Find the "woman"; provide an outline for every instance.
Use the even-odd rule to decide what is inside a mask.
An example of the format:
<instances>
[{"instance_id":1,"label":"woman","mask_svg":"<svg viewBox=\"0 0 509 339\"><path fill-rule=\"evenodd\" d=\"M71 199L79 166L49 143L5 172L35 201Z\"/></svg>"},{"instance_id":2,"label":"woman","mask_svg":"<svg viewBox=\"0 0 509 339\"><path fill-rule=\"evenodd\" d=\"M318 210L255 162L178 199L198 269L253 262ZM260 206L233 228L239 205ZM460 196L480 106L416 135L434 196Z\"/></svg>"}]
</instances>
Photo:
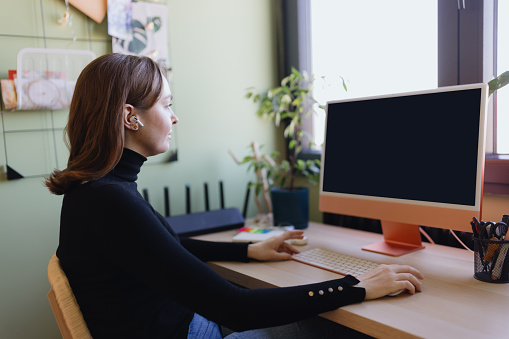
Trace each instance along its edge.
<instances>
[{"instance_id":1,"label":"woman","mask_svg":"<svg viewBox=\"0 0 509 339\"><path fill-rule=\"evenodd\" d=\"M146 158L168 150L173 126L179 121L171 108L172 97L168 83L155 62L148 58L109 53L96 59L85 68L78 79L71 105L67 127L70 154L67 169L53 172L45 183L53 194L64 194L61 216L60 240L57 255L68 278L93 338L221 338L219 324L240 331L290 324L345 305L383 296L401 289L414 293L421 290L419 280L423 276L412 267L395 265L383 266L357 279L352 277L303 286L268 289L243 289L233 285L212 271L204 262L211 260L287 260L297 251L284 240L302 237L302 231L294 231L258 244L218 243L179 238L161 215L155 211L139 194L136 184L137 175ZM330 286L334 289L323 297L309 297L309 290L328 290Z\"/></svg>"}]
</instances>

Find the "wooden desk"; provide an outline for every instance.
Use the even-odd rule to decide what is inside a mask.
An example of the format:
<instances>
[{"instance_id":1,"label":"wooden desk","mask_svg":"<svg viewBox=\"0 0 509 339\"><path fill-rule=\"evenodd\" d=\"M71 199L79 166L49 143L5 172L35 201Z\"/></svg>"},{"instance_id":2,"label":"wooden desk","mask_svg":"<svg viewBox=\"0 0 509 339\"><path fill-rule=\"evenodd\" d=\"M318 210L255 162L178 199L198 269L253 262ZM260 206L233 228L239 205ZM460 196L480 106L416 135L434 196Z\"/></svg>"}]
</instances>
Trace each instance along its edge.
<instances>
[{"instance_id":1,"label":"wooden desk","mask_svg":"<svg viewBox=\"0 0 509 339\"><path fill-rule=\"evenodd\" d=\"M382 235L312 222L304 234L309 238L308 245L299 247L303 250L316 247L332 250L381 263L409 264L420 270L425 277L423 281L423 292L412 295L406 294L395 297L388 297L347 306L321 315L326 318L377 338L498 338L509 337L509 284L498 284L482 282L474 278L473 255L465 250L436 245L426 244L426 249L399 257L392 257L360 250L362 246L381 240ZM249 288L282 287L316 282L337 278L336 274L293 261L282 262L252 262L248 263L214 262L208 264L217 272L230 281ZM200 236L195 238L216 241L230 241L235 232L228 231Z\"/></svg>"}]
</instances>

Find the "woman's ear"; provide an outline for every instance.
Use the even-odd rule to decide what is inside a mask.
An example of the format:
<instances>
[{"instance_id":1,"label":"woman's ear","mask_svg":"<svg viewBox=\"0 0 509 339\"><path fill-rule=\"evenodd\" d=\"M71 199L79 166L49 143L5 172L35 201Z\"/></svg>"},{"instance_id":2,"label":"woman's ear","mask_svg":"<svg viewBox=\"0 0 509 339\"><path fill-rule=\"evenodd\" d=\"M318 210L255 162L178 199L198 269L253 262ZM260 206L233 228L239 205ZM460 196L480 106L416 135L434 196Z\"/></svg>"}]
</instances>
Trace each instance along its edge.
<instances>
[{"instance_id":1,"label":"woman's ear","mask_svg":"<svg viewBox=\"0 0 509 339\"><path fill-rule=\"evenodd\" d=\"M137 130L138 126L137 121L132 117L135 117L134 112L134 108L133 106L129 104L125 104L124 106L123 119L124 127L130 130Z\"/></svg>"}]
</instances>

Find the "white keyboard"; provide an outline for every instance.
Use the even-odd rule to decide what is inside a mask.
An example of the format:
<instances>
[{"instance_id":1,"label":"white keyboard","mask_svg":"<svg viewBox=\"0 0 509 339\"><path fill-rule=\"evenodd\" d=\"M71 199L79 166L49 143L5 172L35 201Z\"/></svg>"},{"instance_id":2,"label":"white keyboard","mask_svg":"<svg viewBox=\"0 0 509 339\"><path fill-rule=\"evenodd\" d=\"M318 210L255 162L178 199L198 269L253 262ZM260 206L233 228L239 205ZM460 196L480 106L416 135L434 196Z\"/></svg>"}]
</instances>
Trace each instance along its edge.
<instances>
[{"instance_id":1,"label":"white keyboard","mask_svg":"<svg viewBox=\"0 0 509 339\"><path fill-rule=\"evenodd\" d=\"M379 266L379 264L371 261L343 254L332 251L319 248L315 248L293 255L293 259L299 262L317 267L344 275L351 275L357 277Z\"/></svg>"}]
</instances>

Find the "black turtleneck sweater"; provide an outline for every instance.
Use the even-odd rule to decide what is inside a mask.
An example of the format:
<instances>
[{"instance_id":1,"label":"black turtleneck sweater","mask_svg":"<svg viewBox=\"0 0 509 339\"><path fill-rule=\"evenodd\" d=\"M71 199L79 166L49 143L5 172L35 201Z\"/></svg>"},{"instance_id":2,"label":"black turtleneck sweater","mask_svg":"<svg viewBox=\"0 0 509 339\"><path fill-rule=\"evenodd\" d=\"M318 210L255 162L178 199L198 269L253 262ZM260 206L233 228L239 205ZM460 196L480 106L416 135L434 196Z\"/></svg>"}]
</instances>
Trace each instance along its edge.
<instances>
[{"instance_id":1,"label":"black turtleneck sweater","mask_svg":"<svg viewBox=\"0 0 509 339\"><path fill-rule=\"evenodd\" d=\"M64 196L61 217L60 240L57 253L93 338L186 338L190 322L195 312L219 324L237 330L274 326L296 321L348 304L362 301L365 296L365 289L351 286L359 282L351 277L310 285L269 289L242 289L226 281L203 263L210 260L228 260L247 261L247 244L206 242L192 239L179 239L166 220L147 203L138 192L136 182L139 171L146 158L125 148L122 157L115 169L101 179L78 185Z\"/></svg>"}]
</instances>

